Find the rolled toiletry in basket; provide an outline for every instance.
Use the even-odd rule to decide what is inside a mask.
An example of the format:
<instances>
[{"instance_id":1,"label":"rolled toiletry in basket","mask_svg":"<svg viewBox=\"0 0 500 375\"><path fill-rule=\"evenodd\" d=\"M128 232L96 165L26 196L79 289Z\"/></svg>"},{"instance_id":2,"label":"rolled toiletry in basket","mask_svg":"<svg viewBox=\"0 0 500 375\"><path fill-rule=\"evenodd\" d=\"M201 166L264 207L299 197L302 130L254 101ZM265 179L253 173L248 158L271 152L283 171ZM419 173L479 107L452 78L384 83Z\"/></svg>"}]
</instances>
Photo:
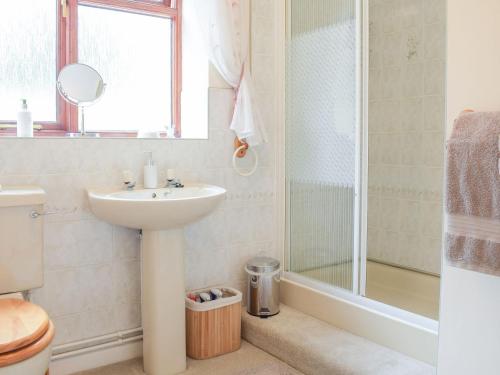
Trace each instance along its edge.
<instances>
[{"instance_id":1,"label":"rolled toiletry in basket","mask_svg":"<svg viewBox=\"0 0 500 375\"><path fill-rule=\"evenodd\" d=\"M212 295L213 299L217 299L222 297L223 295L222 291L221 290L216 288L212 288L210 291L211 295Z\"/></svg>"},{"instance_id":2,"label":"rolled toiletry in basket","mask_svg":"<svg viewBox=\"0 0 500 375\"><path fill-rule=\"evenodd\" d=\"M202 301L202 302L206 302L211 301L211 297L210 294L209 294L205 292L201 292L203 293L199 293L201 294L199 295Z\"/></svg>"}]
</instances>

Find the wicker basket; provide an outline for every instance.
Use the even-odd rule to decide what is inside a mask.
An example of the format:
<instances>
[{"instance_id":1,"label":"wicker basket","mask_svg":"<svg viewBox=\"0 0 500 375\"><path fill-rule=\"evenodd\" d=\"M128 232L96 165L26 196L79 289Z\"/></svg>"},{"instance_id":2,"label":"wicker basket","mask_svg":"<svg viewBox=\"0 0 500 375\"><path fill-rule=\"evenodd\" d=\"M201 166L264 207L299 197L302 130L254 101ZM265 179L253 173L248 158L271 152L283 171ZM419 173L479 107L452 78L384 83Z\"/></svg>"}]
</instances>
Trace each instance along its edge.
<instances>
[{"instance_id":1,"label":"wicker basket","mask_svg":"<svg viewBox=\"0 0 500 375\"><path fill-rule=\"evenodd\" d=\"M241 345L241 306L242 296L241 292L231 288L220 288L223 292L223 297L216 300L202 303L196 302L186 298L186 350L189 357L196 359L205 359L210 358L238 350ZM207 290L198 290L190 293L200 293Z\"/></svg>"}]
</instances>

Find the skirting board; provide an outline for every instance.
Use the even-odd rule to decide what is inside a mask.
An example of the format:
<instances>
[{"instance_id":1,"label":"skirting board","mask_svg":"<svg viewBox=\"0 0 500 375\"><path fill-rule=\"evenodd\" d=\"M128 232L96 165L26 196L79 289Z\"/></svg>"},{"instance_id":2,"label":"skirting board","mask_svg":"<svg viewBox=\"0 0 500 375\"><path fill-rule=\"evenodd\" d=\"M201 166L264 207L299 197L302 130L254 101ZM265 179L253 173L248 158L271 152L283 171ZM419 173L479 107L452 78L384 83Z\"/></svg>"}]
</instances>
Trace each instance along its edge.
<instances>
[{"instance_id":1,"label":"skirting board","mask_svg":"<svg viewBox=\"0 0 500 375\"><path fill-rule=\"evenodd\" d=\"M290 280L282 279L280 283L280 294L281 302L297 310L342 329L381 345L400 352L416 359L436 366L437 362L438 336L436 331L429 330L414 324L410 324L398 318L382 313L348 300L319 291Z\"/></svg>"},{"instance_id":2,"label":"skirting board","mask_svg":"<svg viewBox=\"0 0 500 375\"><path fill-rule=\"evenodd\" d=\"M94 350L81 353L50 361L50 375L68 375L76 372L83 371L120 362L139 357L142 357L142 340L136 340L134 341L108 347L98 348Z\"/></svg>"}]
</instances>

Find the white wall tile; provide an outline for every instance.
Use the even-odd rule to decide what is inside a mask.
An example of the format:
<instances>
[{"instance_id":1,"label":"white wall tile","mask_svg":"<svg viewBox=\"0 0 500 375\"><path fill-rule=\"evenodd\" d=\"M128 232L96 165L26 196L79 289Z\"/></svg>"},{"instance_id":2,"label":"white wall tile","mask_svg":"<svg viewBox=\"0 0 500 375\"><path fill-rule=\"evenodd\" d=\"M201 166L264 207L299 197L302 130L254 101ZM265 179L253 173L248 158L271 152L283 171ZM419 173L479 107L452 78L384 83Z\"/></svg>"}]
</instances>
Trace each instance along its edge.
<instances>
[{"instance_id":1,"label":"white wall tile","mask_svg":"<svg viewBox=\"0 0 500 375\"><path fill-rule=\"evenodd\" d=\"M406 166L412 166L419 165L421 160L422 154L422 132L408 132L401 135L401 142L402 154L401 163Z\"/></svg>"},{"instance_id":2,"label":"white wall tile","mask_svg":"<svg viewBox=\"0 0 500 375\"><path fill-rule=\"evenodd\" d=\"M113 226L112 230L113 242L113 260L131 259L136 260L140 259L140 238L139 231L137 230L121 227Z\"/></svg>"},{"instance_id":3,"label":"white wall tile","mask_svg":"<svg viewBox=\"0 0 500 375\"><path fill-rule=\"evenodd\" d=\"M138 303L141 299L140 276L140 262L137 260L124 260L120 261L114 261L111 267L110 274L111 278L110 282L112 286L113 293L113 297L117 303L131 302Z\"/></svg>"},{"instance_id":4,"label":"white wall tile","mask_svg":"<svg viewBox=\"0 0 500 375\"><path fill-rule=\"evenodd\" d=\"M115 319L116 325L119 329L124 330L133 329L141 326L141 307L140 303L118 303L113 306L113 310L111 316Z\"/></svg>"},{"instance_id":5,"label":"white wall tile","mask_svg":"<svg viewBox=\"0 0 500 375\"><path fill-rule=\"evenodd\" d=\"M55 333L55 337L52 345L57 345L69 343L80 340L84 337L84 327L82 327L82 322L80 314L69 314L71 315L55 316L51 316L51 319L56 328Z\"/></svg>"},{"instance_id":6,"label":"white wall tile","mask_svg":"<svg viewBox=\"0 0 500 375\"><path fill-rule=\"evenodd\" d=\"M87 310L80 313L81 337L86 339L112 333L117 331L118 327L114 312L116 305L110 305L102 307Z\"/></svg>"},{"instance_id":7,"label":"white wall tile","mask_svg":"<svg viewBox=\"0 0 500 375\"><path fill-rule=\"evenodd\" d=\"M422 129L423 125L424 117L423 100L420 96L415 98L409 98L401 100L401 130L405 132L417 131Z\"/></svg>"},{"instance_id":8,"label":"white wall tile","mask_svg":"<svg viewBox=\"0 0 500 375\"><path fill-rule=\"evenodd\" d=\"M407 85L406 78L403 74L401 67L389 67L382 70L382 78L381 86L382 98L389 99L398 100L400 97L403 89L403 85ZM404 86L406 91L406 86Z\"/></svg>"},{"instance_id":9,"label":"white wall tile","mask_svg":"<svg viewBox=\"0 0 500 375\"><path fill-rule=\"evenodd\" d=\"M402 55L403 35L399 33L393 33L391 34L386 34L385 38L382 39L382 66L387 67L397 66L401 63Z\"/></svg>"},{"instance_id":10,"label":"white wall tile","mask_svg":"<svg viewBox=\"0 0 500 375\"><path fill-rule=\"evenodd\" d=\"M444 88L445 70L444 63L445 45L444 0L370 0L370 57L369 96L369 209L368 218L369 234L368 257L381 261L437 273L440 267L439 248L434 241L440 238L442 213L440 203L443 194L444 128Z\"/></svg>"},{"instance_id":11,"label":"white wall tile","mask_svg":"<svg viewBox=\"0 0 500 375\"><path fill-rule=\"evenodd\" d=\"M80 294L74 297L82 300L82 304L88 309L94 309L108 306L114 304L112 302L114 293L113 282L112 265L108 264L92 266L80 267L77 272L77 282L80 287Z\"/></svg>"},{"instance_id":12,"label":"white wall tile","mask_svg":"<svg viewBox=\"0 0 500 375\"><path fill-rule=\"evenodd\" d=\"M443 96L426 96L424 99L424 130L429 131L440 132L444 132L445 113L445 101Z\"/></svg>"},{"instance_id":13,"label":"white wall tile","mask_svg":"<svg viewBox=\"0 0 500 375\"><path fill-rule=\"evenodd\" d=\"M401 94L404 98L417 97L422 97L424 90L424 66L420 63L415 63L413 64L407 64L402 67L402 74L401 81L402 89Z\"/></svg>"},{"instance_id":14,"label":"white wall tile","mask_svg":"<svg viewBox=\"0 0 500 375\"><path fill-rule=\"evenodd\" d=\"M432 59L444 60L446 52L446 42L445 23L436 23L434 24L429 24L425 25L424 30L424 58L427 60L434 60Z\"/></svg>"},{"instance_id":15,"label":"white wall tile","mask_svg":"<svg viewBox=\"0 0 500 375\"><path fill-rule=\"evenodd\" d=\"M421 27L424 14L424 7L423 0L401 0L401 18L402 18L401 22L403 28L410 28Z\"/></svg>"},{"instance_id":16,"label":"white wall tile","mask_svg":"<svg viewBox=\"0 0 500 375\"><path fill-rule=\"evenodd\" d=\"M54 317L77 313L81 311L85 308L84 299L81 294L86 292L86 285L80 284L81 280L78 268L68 268L59 270L45 270L44 279L44 287L35 291L33 297L34 301L44 307L49 314Z\"/></svg>"},{"instance_id":17,"label":"white wall tile","mask_svg":"<svg viewBox=\"0 0 500 375\"><path fill-rule=\"evenodd\" d=\"M445 24L446 14L446 1L434 0L423 0L424 4L424 21L426 24L441 23Z\"/></svg>"},{"instance_id":18,"label":"white wall tile","mask_svg":"<svg viewBox=\"0 0 500 375\"><path fill-rule=\"evenodd\" d=\"M430 60L425 62L424 85L424 95L437 95L444 96L445 80L445 64L443 60Z\"/></svg>"},{"instance_id":19,"label":"white wall tile","mask_svg":"<svg viewBox=\"0 0 500 375\"><path fill-rule=\"evenodd\" d=\"M400 202L399 211L400 209L399 216L400 220L399 225L400 225L399 230L406 233L418 233L419 229L420 210L420 206L419 201L401 200Z\"/></svg>"},{"instance_id":20,"label":"white wall tile","mask_svg":"<svg viewBox=\"0 0 500 375\"><path fill-rule=\"evenodd\" d=\"M444 162L444 149L445 145L443 132L424 132L422 136L422 145L421 164L426 166L441 167Z\"/></svg>"}]
</instances>

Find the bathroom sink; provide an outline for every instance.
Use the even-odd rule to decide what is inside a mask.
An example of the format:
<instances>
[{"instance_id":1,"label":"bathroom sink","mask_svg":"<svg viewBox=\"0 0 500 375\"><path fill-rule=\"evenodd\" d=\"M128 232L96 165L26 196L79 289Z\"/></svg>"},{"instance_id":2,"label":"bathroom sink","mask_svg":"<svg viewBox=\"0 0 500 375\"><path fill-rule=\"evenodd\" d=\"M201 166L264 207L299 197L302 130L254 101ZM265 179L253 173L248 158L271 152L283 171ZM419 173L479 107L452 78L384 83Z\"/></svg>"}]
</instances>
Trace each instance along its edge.
<instances>
[{"instance_id":1,"label":"bathroom sink","mask_svg":"<svg viewBox=\"0 0 500 375\"><path fill-rule=\"evenodd\" d=\"M201 184L187 184L182 188L137 189L129 191L125 190L111 190L107 189L91 190L88 193L91 211L99 218L112 224L136 229L151 230L162 230L182 227L201 218L211 212L225 196L225 189L216 186Z\"/></svg>"},{"instance_id":2,"label":"bathroom sink","mask_svg":"<svg viewBox=\"0 0 500 375\"><path fill-rule=\"evenodd\" d=\"M133 190L102 189L88 190L88 196L92 212L100 219L116 225L142 230L141 242L142 262L142 295L143 359L145 374L150 375L169 375L183 372L186 368L185 314L184 259L184 234L183 227L209 214L224 198L226 190L216 186L201 184L188 184L180 188L137 189Z\"/></svg>"}]
</instances>

